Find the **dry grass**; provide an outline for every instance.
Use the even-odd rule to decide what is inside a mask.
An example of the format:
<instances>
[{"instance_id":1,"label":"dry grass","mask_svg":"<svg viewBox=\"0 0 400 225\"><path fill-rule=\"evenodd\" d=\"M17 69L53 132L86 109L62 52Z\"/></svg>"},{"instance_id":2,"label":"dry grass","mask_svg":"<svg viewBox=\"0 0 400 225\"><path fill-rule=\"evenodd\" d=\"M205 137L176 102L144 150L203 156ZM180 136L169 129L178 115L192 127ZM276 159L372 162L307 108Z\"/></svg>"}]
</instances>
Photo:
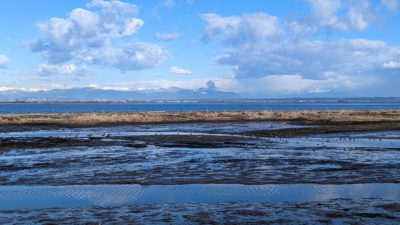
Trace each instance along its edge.
<instances>
[{"instance_id":1,"label":"dry grass","mask_svg":"<svg viewBox=\"0 0 400 225\"><path fill-rule=\"evenodd\" d=\"M120 124L153 123L186 122L205 122L228 121L284 120L298 121L302 121L306 123L316 124L333 123L349 123L366 122L370 123L377 122L400 122L400 110L357 111L347 110L339 111L297 111L283 112L261 111L227 112L193 112L171 113L166 112L120 113L90 113L68 114L40 114L18 115L10 114L4 115L0 115L0 125L49 125L72 126L84 126L97 125Z\"/></svg>"}]
</instances>

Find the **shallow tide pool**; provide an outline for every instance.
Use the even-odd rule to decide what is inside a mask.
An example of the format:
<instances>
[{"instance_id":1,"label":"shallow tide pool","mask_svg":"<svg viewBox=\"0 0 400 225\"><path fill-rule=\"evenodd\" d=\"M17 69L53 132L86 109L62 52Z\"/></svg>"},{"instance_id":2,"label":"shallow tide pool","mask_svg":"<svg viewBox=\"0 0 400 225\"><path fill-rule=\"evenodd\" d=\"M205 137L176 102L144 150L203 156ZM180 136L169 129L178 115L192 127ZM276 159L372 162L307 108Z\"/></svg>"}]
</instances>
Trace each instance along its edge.
<instances>
[{"instance_id":1,"label":"shallow tide pool","mask_svg":"<svg viewBox=\"0 0 400 225\"><path fill-rule=\"evenodd\" d=\"M86 185L64 186L4 186L0 187L0 210L30 209L51 208L69 208L99 206L111 206L160 204L181 203L213 203L236 202L306 202L323 201L335 199L356 199L375 198L397 202L400 202L400 184L358 184L336 185L298 184L241 185L242 184L199 184L177 185L152 185L148 186L134 185Z\"/></svg>"}]
</instances>

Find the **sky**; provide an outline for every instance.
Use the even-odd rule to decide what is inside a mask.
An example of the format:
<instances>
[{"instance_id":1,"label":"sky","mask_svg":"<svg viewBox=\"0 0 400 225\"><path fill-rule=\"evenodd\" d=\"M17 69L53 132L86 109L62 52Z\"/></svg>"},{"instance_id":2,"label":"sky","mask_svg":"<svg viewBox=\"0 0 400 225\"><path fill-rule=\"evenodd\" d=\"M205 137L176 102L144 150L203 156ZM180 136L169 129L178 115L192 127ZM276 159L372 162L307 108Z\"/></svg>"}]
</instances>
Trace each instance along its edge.
<instances>
[{"instance_id":1,"label":"sky","mask_svg":"<svg viewBox=\"0 0 400 225\"><path fill-rule=\"evenodd\" d=\"M147 90L173 88L196 89L205 87L210 80L219 90L238 93L243 96L259 98L280 97L400 97L400 0L282 0L278 1L254 0L242 1L220 0L83 0L65 1L43 0L5 0L0 2L0 91L32 91L84 87L121 90Z\"/></svg>"}]
</instances>

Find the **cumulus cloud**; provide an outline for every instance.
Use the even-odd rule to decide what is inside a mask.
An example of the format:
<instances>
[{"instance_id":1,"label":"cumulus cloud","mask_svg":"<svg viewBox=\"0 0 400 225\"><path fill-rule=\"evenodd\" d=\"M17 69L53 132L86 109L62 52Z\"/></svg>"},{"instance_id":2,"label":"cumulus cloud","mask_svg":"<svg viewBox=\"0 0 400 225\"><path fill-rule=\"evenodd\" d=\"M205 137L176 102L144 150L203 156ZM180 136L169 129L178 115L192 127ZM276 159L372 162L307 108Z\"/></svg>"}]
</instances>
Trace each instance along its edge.
<instances>
[{"instance_id":1,"label":"cumulus cloud","mask_svg":"<svg viewBox=\"0 0 400 225\"><path fill-rule=\"evenodd\" d=\"M84 67L79 67L73 64L54 65L44 64L40 64L36 66L37 74L46 76L49 75L66 75L79 74L83 74L87 73L88 70L87 67L83 66Z\"/></svg>"},{"instance_id":2,"label":"cumulus cloud","mask_svg":"<svg viewBox=\"0 0 400 225\"><path fill-rule=\"evenodd\" d=\"M342 6L341 1L339 0L308 0L309 3L313 11L314 15L315 22L319 25L317 26L326 27L332 29L344 30L348 29L348 27L346 23L342 21L343 19L336 15L336 14Z\"/></svg>"},{"instance_id":3,"label":"cumulus cloud","mask_svg":"<svg viewBox=\"0 0 400 225\"><path fill-rule=\"evenodd\" d=\"M121 71L137 70L155 67L167 59L167 55L163 49L163 48L157 45L141 42L134 41L123 45L119 48L108 47L104 47L99 49L92 49L90 55L86 55L81 58L83 61L91 63L109 66L123 70Z\"/></svg>"},{"instance_id":4,"label":"cumulus cloud","mask_svg":"<svg viewBox=\"0 0 400 225\"><path fill-rule=\"evenodd\" d=\"M277 17L269 15L265 13L256 13L246 14L239 16L234 16L224 17L214 13L206 13L200 15L203 20L207 22L207 26L204 31L203 41L207 42L216 37L221 36L223 42L229 44L248 43L246 42L273 40L278 38L284 33L279 24L279 20Z\"/></svg>"},{"instance_id":5,"label":"cumulus cloud","mask_svg":"<svg viewBox=\"0 0 400 225\"><path fill-rule=\"evenodd\" d=\"M5 55L1 55L0 53L0 68L6 68L9 62L9 58Z\"/></svg>"},{"instance_id":6,"label":"cumulus cloud","mask_svg":"<svg viewBox=\"0 0 400 225\"><path fill-rule=\"evenodd\" d=\"M144 21L140 19L135 18L131 18L125 22L125 26L123 32L120 34L123 36L130 36L137 32L143 25L144 23Z\"/></svg>"},{"instance_id":7,"label":"cumulus cloud","mask_svg":"<svg viewBox=\"0 0 400 225\"><path fill-rule=\"evenodd\" d=\"M367 29L369 25L369 10L370 6L368 1L364 1L359 5L351 7L350 8L348 13L349 25L355 29L359 31L363 31Z\"/></svg>"},{"instance_id":8,"label":"cumulus cloud","mask_svg":"<svg viewBox=\"0 0 400 225\"><path fill-rule=\"evenodd\" d=\"M192 72L188 70L180 68L173 66L172 68L171 66L170 72L174 74L183 75L188 75L192 74Z\"/></svg>"},{"instance_id":9,"label":"cumulus cloud","mask_svg":"<svg viewBox=\"0 0 400 225\"><path fill-rule=\"evenodd\" d=\"M137 18L138 13L138 9L136 5L115 0L111 1L101 0L93 0L84 8L77 8L71 11L66 18L52 18L37 25L42 35L42 37L30 43L30 47L33 52L39 52L51 64L56 64L65 63L71 61L77 61L88 64L95 64L113 67L122 70L139 70L154 67L158 65L168 57L167 53L162 47L155 44L147 43L136 41L131 41L125 37L131 37L140 30L144 23L143 19Z\"/></svg>"},{"instance_id":10,"label":"cumulus cloud","mask_svg":"<svg viewBox=\"0 0 400 225\"><path fill-rule=\"evenodd\" d=\"M293 32L298 33L304 29L309 32L301 32L305 34L317 34L322 31L334 32L337 31L344 32L354 30L359 31L363 31L367 29L373 19L371 12L371 3L367 0L356 0L358 1L350 0L307 0L312 11L312 15L305 17L300 21L293 21L292 24Z\"/></svg>"},{"instance_id":11,"label":"cumulus cloud","mask_svg":"<svg viewBox=\"0 0 400 225\"><path fill-rule=\"evenodd\" d=\"M156 36L157 40L162 42L166 42L175 40L179 38L180 34L176 32L171 32L173 33L157 33Z\"/></svg>"},{"instance_id":12,"label":"cumulus cloud","mask_svg":"<svg viewBox=\"0 0 400 225\"><path fill-rule=\"evenodd\" d=\"M383 65L384 68L389 69L400 69L400 62L396 61L388 61L390 62L385 62Z\"/></svg>"}]
</instances>

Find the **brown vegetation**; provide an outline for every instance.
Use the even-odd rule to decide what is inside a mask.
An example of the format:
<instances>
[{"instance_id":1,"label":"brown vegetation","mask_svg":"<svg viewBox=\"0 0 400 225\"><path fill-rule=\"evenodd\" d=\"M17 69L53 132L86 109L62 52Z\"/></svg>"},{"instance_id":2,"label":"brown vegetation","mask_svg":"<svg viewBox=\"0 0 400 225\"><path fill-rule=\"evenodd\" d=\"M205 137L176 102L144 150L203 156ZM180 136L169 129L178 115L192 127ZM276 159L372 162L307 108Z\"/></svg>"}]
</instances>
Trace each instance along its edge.
<instances>
[{"instance_id":1,"label":"brown vegetation","mask_svg":"<svg viewBox=\"0 0 400 225\"><path fill-rule=\"evenodd\" d=\"M262 111L226 112L181 112L177 113L165 112L151 112L129 113L89 113L67 114L32 114L18 115L14 114L0 115L0 125L45 125L68 126L84 126L124 124L151 123L197 122L245 121L268 120L275 120L296 121L308 124L314 124L318 125L329 124L346 124L394 122L400 122L400 110L357 111L347 110L339 111L294 111L284 112Z\"/></svg>"}]
</instances>

